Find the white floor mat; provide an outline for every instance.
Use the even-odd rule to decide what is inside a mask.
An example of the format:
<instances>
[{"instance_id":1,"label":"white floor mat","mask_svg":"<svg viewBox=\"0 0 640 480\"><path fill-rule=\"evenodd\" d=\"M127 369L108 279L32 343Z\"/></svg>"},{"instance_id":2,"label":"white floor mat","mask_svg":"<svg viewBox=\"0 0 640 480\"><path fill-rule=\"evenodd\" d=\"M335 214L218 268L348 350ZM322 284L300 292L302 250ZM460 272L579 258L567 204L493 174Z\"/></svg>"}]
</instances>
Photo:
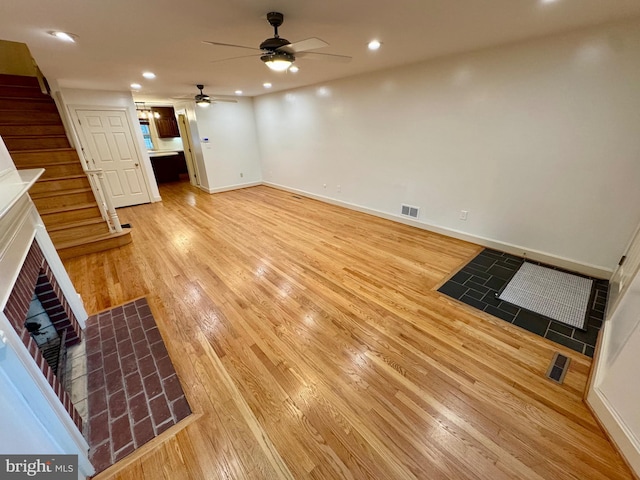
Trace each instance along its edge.
<instances>
[{"instance_id":1,"label":"white floor mat","mask_svg":"<svg viewBox=\"0 0 640 480\"><path fill-rule=\"evenodd\" d=\"M541 314L558 321L579 329L584 329L588 304L593 284L593 280L525 262L520 268L499 296L500 299L531 311Z\"/></svg>"}]
</instances>

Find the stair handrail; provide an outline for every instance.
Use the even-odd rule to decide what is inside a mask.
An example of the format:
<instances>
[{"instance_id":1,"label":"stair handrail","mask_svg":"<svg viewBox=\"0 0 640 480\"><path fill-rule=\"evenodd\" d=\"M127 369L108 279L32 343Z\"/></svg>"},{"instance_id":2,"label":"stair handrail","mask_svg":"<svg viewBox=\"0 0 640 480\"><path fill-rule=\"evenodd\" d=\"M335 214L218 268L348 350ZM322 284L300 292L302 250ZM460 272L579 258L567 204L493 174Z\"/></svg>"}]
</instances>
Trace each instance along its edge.
<instances>
[{"instance_id":1,"label":"stair handrail","mask_svg":"<svg viewBox=\"0 0 640 480\"><path fill-rule=\"evenodd\" d=\"M104 173L102 169L86 169L85 172L87 174L94 185L94 189L99 196L98 202L102 204L103 209L107 214L107 223L111 232L122 232L122 227L119 218L109 195L105 194L106 190L104 182ZM97 183L94 181L97 177Z\"/></svg>"}]
</instances>

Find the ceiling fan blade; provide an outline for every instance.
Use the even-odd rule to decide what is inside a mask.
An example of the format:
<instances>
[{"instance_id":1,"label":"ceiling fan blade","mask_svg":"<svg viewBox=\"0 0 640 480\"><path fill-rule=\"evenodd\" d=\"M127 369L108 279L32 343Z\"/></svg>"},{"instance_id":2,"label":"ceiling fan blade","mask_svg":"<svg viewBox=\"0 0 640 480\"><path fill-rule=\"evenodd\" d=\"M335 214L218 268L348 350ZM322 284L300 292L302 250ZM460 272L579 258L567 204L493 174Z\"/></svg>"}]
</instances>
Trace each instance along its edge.
<instances>
[{"instance_id":1,"label":"ceiling fan blade","mask_svg":"<svg viewBox=\"0 0 640 480\"><path fill-rule=\"evenodd\" d=\"M214 98L216 97L212 98L211 97L211 102L216 103L220 102L233 103L238 103L238 100L234 99L218 98Z\"/></svg>"},{"instance_id":2,"label":"ceiling fan blade","mask_svg":"<svg viewBox=\"0 0 640 480\"><path fill-rule=\"evenodd\" d=\"M211 61L210 63L216 63L231 60L244 58L255 57L262 55L262 53L258 54L246 55L241 56L224 58L225 59L220 59Z\"/></svg>"},{"instance_id":3,"label":"ceiling fan blade","mask_svg":"<svg viewBox=\"0 0 640 480\"><path fill-rule=\"evenodd\" d=\"M321 60L330 61L341 63L347 63L351 61L353 57L341 55L320 53L314 52L302 52L296 55L297 57L307 59Z\"/></svg>"},{"instance_id":4,"label":"ceiling fan blade","mask_svg":"<svg viewBox=\"0 0 640 480\"><path fill-rule=\"evenodd\" d=\"M294 53L317 49L326 47L330 44L316 37L312 37L307 39L292 43L284 46L276 50L289 49L293 51Z\"/></svg>"},{"instance_id":5,"label":"ceiling fan blade","mask_svg":"<svg viewBox=\"0 0 640 480\"><path fill-rule=\"evenodd\" d=\"M202 41L202 43L215 46L221 46L232 47L248 49L256 51L260 51L260 49L253 47L249 47L240 45L223 43L218 42L206 41Z\"/></svg>"}]
</instances>

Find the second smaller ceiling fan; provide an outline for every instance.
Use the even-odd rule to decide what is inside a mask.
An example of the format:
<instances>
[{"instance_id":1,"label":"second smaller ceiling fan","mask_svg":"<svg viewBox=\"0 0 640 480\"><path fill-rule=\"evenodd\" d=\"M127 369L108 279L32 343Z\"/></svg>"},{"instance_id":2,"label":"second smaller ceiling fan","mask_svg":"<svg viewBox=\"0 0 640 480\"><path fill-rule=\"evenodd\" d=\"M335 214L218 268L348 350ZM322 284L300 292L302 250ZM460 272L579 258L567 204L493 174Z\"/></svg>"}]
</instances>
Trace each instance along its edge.
<instances>
[{"instance_id":1,"label":"second smaller ceiling fan","mask_svg":"<svg viewBox=\"0 0 640 480\"><path fill-rule=\"evenodd\" d=\"M202 84L197 84L196 87L201 92L194 96L190 95L186 95L179 97L172 97L180 100L193 98L197 106L205 107L213 103L223 102L232 103L238 103L237 99L216 97L212 97L207 94L203 93L204 85Z\"/></svg>"}]
</instances>

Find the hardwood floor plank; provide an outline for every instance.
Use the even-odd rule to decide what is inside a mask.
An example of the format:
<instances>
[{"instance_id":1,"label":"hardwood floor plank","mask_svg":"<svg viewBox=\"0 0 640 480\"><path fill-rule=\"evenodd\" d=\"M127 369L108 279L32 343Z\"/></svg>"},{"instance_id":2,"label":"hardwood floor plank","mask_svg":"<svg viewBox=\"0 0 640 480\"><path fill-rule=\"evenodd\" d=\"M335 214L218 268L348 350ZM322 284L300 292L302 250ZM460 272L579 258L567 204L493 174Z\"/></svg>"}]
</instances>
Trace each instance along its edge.
<instances>
[{"instance_id":1,"label":"hardwood floor plank","mask_svg":"<svg viewBox=\"0 0 640 480\"><path fill-rule=\"evenodd\" d=\"M211 195L179 183L161 186L163 202L118 210L122 221L133 224L133 244L64 262L89 312L96 312L146 295L193 411L200 416L144 456L98 479L365 479L629 479L633 477L581 401L592 360L440 294L435 289L482 249L472 244L262 186ZM558 385L543 377L555 350L573 359L563 385Z\"/></svg>"}]
</instances>

